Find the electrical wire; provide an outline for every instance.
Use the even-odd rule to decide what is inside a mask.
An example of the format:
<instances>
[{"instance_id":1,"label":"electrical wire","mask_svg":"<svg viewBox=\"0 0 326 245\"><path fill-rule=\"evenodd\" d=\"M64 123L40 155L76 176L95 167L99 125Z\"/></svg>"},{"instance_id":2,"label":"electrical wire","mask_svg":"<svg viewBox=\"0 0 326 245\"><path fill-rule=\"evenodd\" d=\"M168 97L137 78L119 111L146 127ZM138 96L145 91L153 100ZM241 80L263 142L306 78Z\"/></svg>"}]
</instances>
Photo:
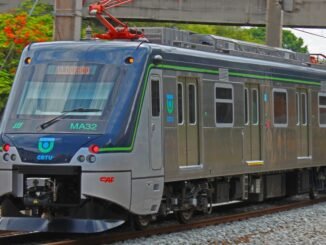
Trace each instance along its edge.
<instances>
[{"instance_id":1,"label":"electrical wire","mask_svg":"<svg viewBox=\"0 0 326 245\"><path fill-rule=\"evenodd\" d=\"M291 28L291 29L301 32L315 36L322 38L325 38L326 40L326 36L321 35L314 33L303 30L296 28Z\"/></svg>"}]
</instances>

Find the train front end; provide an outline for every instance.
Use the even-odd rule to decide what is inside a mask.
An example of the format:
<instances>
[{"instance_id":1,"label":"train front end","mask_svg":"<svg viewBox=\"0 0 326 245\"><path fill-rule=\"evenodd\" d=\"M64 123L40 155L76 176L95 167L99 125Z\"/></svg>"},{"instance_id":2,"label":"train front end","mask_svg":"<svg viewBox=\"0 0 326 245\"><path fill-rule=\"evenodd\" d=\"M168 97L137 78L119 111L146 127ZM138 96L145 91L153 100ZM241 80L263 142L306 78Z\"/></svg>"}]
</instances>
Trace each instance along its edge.
<instances>
[{"instance_id":1,"label":"train front end","mask_svg":"<svg viewBox=\"0 0 326 245\"><path fill-rule=\"evenodd\" d=\"M0 229L5 230L72 232L98 232L119 226L125 221L131 205L132 171L137 166L133 153L141 111L146 83L144 81L146 63L148 58L149 49L125 42L96 43L92 42L54 42L48 43L32 44L24 50L1 125L0 180L1 210ZM146 145L142 144L145 150Z\"/></svg>"}]
</instances>

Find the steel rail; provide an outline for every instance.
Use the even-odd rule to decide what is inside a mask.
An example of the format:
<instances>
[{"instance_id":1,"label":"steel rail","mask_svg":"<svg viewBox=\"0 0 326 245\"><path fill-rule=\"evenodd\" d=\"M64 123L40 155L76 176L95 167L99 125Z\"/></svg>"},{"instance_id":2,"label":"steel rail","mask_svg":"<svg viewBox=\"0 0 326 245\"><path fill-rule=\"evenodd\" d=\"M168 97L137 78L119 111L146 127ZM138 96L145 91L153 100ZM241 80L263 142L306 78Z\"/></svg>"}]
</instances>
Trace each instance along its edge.
<instances>
[{"instance_id":1,"label":"steel rail","mask_svg":"<svg viewBox=\"0 0 326 245\"><path fill-rule=\"evenodd\" d=\"M308 206L319 203L326 202L326 197L322 197L317 199L311 200L305 200L293 202L288 204L284 204L279 206L266 208L258 210L223 216L204 218L196 220L188 224L175 224L167 226L162 226L155 228L151 228L141 231L113 232L109 232L98 234L94 234L70 239L66 237L60 241L53 242L45 236L42 244L53 245L77 245L90 244L94 245L99 244L109 244L115 242L138 238L171 233L206 227L207 226L215 225L232 222L250 219L251 218L263 216L271 214L300 208ZM28 237L26 233L25 243L27 242ZM3 244L1 238L0 236L0 244Z\"/></svg>"}]
</instances>

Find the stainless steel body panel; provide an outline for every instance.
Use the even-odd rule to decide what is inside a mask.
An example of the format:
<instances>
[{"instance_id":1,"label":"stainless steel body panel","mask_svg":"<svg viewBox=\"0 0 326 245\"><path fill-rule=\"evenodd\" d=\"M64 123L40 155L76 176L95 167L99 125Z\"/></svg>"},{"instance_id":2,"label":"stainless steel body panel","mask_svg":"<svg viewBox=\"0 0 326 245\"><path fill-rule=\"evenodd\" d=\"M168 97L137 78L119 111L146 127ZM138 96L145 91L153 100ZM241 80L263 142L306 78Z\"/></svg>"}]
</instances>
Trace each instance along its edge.
<instances>
[{"instance_id":1,"label":"stainless steel body panel","mask_svg":"<svg viewBox=\"0 0 326 245\"><path fill-rule=\"evenodd\" d=\"M182 109L182 115L178 110L178 125L177 127L178 135L177 139L178 145L178 162L180 167L185 166L199 165L199 158L200 154L199 149L199 124L198 91L198 85L197 78L189 77L178 77L177 85L179 85L177 89L181 89L182 91L179 99L179 90L178 93L178 102L176 103L182 102L182 108L178 103L178 108ZM182 121L179 117L181 115Z\"/></svg>"},{"instance_id":2,"label":"stainless steel body panel","mask_svg":"<svg viewBox=\"0 0 326 245\"><path fill-rule=\"evenodd\" d=\"M261 113L260 107L261 103L260 102L261 95L260 94L259 83L258 85L250 84L245 85L245 101L244 105L245 109L244 113L245 115L244 130L244 160L261 160L261 126L260 111Z\"/></svg>"},{"instance_id":3,"label":"stainless steel body panel","mask_svg":"<svg viewBox=\"0 0 326 245\"><path fill-rule=\"evenodd\" d=\"M0 185L0 195L8 194L9 193L13 192L14 189L17 189L13 187L14 183L13 182L13 177L11 173L12 173L11 169L1 169L0 172L0 177L2 185Z\"/></svg>"},{"instance_id":4,"label":"stainless steel body panel","mask_svg":"<svg viewBox=\"0 0 326 245\"><path fill-rule=\"evenodd\" d=\"M150 125L149 130L149 144L150 158L151 166L153 170L158 170L162 168L163 161L162 142L162 114L161 109L163 108L162 105L162 90L163 86L161 78L161 71L156 71L151 73L150 78L149 78L151 83L149 83L153 94L153 89L154 83L159 89L159 111L158 115L154 116L151 113L149 116ZM150 105L149 109L153 107L153 101L150 100Z\"/></svg>"},{"instance_id":5,"label":"stainless steel body panel","mask_svg":"<svg viewBox=\"0 0 326 245\"><path fill-rule=\"evenodd\" d=\"M311 106L310 101L309 102L310 97L307 90L305 89L300 88L296 90L296 98L297 106L296 104L297 112L297 120L296 124L297 128L297 134L299 138L298 143L298 158L310 157L310 139L309 135L310 125L310 115L311 111L310 104Z\"/></svg>"},{"instance_id":6,"label":"stainless steel body panel","mask_svg":"<svg viewBox=\"0 0 326 245\"><path fill-rule=\"evenodd\" d=\"M177 83L177 92L178 98L177 102L178 106L178 113L177 115L178 119L177 134L178 154L178 165L181 166L187 166L187 123L186 119L188 115L187 112L187 102L185 99L187 95L186 94L186 78L182 77L179 77Z\"/></svg>"},{"instance_id":7,"label":"stainless steel body panel","mask_svg":"<svg viewBox=\"0 0 326 245\"><path fill-rule=\"evenodd\" d=\"M206 160L205 164L209 165L210 169L210 173L212 176L216 176L231 175L237 173L243 172L245 170L245 166L242 160L242 129L240 128L235 129L229 128L203 128L204 134L205 143L204 145Z\"/></svg>"},{"instance_id":8,"label":"stainless steel body panel","mask_svg":"<svg viewBox=\"0 0 326 245\"><path fill-rule=\"evenodd\" d=\"M162 196L164 187L164 177L147 177L149 178L132 179L132 201L130 209L131 212L142 215L154 214L157 213L160 206Z\"/></svg>"},{"instance_id":9,"label":"stainless steel body panel","mask_svg":"<svg viewBox=\"0 0 326 245\"><path fill-rule=\"evenodd\" d=\"M132 188L131 183L131 172L82 172L82 179L81 192L84 197L90 196L100 198L106 200L108 199L112 202L118 204L128 210L130 209L131 197L131 192Z\"/></svg>"},{"instance_id":10,"label":"stainless steel body panel","mask_svg":"<svg viewBox=\"0 0 326 245\"><path fill-rule=\"evenodd\" d=\"M186 147L182 138L186 131L182 126L175 124L164 125L165 144L164 148L165 160L165 181L169 182L187 179L227 176L302 168L323 165L326 156L320 152L314 156L316 141L323 142L320 136L314 139L316 130L325 136L325 129L316 129L316 121L318 117L318 111L311 109L319 104L311 90L311 86L300 86L277 83L260 79L235 78L233 82L219 81L217 77L213 75L176 71L168 71L164 70L162 75L168 74L168 82L164 82L164 94L168 91L177 94L177 84L186 84L186 77L204 77L198 82L200 89L198 96L199 117L200 155L200 161L197 168L187 168L186 157L181 151L185 151ZM214 106L214 84L232 84L234 91L234 125L230 127L221 127L215 125ZM287 103L288 123L286 127L280 127L273 124L273 88L284 89L287 93ZM296 124L295 93L299 88L301 93L305 93L306 101L307 123L299 129ZM249 91L248 95L249 107L248 115L250 124L245 125L244 91L246 87ZM253 117L257 118L253 124ZM317 157L319 161L313 161Z\"/></svg>"},{"instance_id":11,"label":"stainless steel body panel","mask_svg":"<svg viewBox=\"0 0 326 245\"><path fill-rule=\"evenodd\" d=\"M312 154L312 160L314 164L319 164L317 165L325 164L326 154L325 147L326 143L325 138L326 140L326 128L324 127L320 127L319 124L319 109L317 105L318 105L318 97L319 91L315 90L311 90L311 105L315 105L311 107L311 131L312 146L311 150Z\"/></svg>"}]
</instances>

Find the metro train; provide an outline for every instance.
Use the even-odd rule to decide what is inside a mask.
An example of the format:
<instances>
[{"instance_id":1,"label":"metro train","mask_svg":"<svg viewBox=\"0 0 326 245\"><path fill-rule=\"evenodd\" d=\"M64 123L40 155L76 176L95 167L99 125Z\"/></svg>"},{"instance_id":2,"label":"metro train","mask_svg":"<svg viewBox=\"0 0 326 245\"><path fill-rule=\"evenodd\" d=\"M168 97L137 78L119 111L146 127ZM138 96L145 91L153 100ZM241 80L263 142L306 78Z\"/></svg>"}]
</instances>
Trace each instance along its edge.
<instances>
[{"instance_id":1,"label":"metro train","mask_svg":"<svg viewBox=\"0 0 326 245\"><path fill-rule=\"evenodd\" d=\"M139 41L96 41L32 43L24 49L1 125L0 180L1 212L0 230L58 231L63 232L97 232L115 228L131 218L140 229L146 227L158 216L174 213L180 222L188 222L195 211L210 213L215 204L237 201L261 201L271 198L306 193L313 197L325 188L326 172L326 112L326 68L322 65L309 63L309 56L284 50L207 35L200 35L168 28L144 28L151 42Z\"/></svg>"}]
</instances>

